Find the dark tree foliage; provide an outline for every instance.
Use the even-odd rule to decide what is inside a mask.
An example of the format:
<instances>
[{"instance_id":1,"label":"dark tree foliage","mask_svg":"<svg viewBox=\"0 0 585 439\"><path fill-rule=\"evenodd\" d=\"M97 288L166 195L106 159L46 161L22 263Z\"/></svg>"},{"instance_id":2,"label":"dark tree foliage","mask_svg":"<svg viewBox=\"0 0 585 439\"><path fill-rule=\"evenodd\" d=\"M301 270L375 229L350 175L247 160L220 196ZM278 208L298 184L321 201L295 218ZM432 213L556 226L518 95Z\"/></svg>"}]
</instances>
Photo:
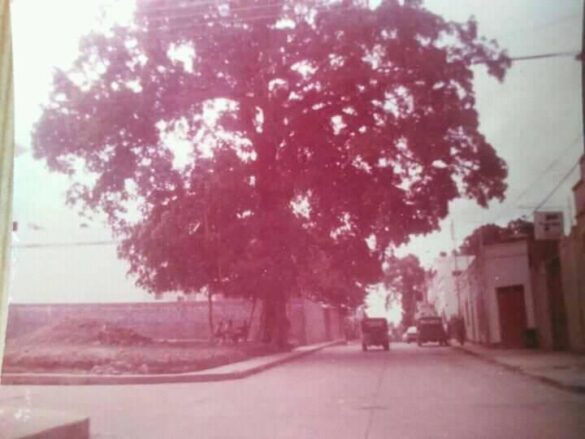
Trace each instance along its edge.
<instances>
[{"instance_id":1,"label":"dark tree foliage","mask_svg":"<svg viewBox=\"0 0 585 439\"><path fill-rule=\"evenodd\" d=\"M53 170L70 174L73 180L68 200L89 212L104 212L122 243L118 252L129 261L139 284L153 291L196 291L205 286L224 293L258 297L262 300L267 338L281 342L286 337L285 303L297 290L338 303L358 303L363 297L365 286L382 279L381 263L386 247L403 243L412 235L428 233L447 215L449 201L464 195L485 206L490 199L504 197L506 166L479 131L474 93L472 64L482 64L500 81L511 62L495 43L478 36L476 21L452 23L426 10L418 0L386 0L374 11L357 1L292 2L269 0L226 1L219 8L212 2L138 1L134 25L88 35L81 43L79 56L71 70L55 73L52 97L36 127L34 151Z\"/></svg>"},{"instance_id":2,"label":"dark tree foliage","mask_svg":"<svg viewBox=\"0 0 585 439\"><path fill-rule=\"evenodd\" d=\"M390 293L386 302L388 306L394 297L400 297L402 308L402 319L401 323L403 327L408 327L413 325L415 320L416 303L425 297L426 289L426 280L427 272L420 264L419 259L413 255L409 255L402 258L394 257L389 258L386 262L386 268L384 274L384 286Z\"/></svg>"},{"instance_id":3,"label":"dark tree foliage","mask_svg":"<svg viewBox=\"0 0 585 439\"><path fill-rule=\"evenodd\" d=\"M495 244L513 239L522 238L532 239L534 235L534 223L523 219L517 219L512 221L505 226L499 226L495 224L485 224L475 229L470 235L466 237L463 243L459 249L460 254L472 256L477 255L481 252L481 248L486 245Z\"/></svg>"}]
</instances>

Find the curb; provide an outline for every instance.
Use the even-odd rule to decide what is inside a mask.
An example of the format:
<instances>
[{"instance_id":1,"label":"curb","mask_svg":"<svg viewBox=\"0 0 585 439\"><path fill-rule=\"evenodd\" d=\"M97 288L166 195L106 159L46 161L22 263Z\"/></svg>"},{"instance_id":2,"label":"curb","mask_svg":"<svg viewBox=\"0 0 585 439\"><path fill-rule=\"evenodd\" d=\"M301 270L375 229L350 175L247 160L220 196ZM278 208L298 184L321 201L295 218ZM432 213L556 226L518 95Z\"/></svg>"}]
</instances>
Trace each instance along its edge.
<instances>
[{"instance_id":1,"label":"curb","mask_svg":"<svg viewBox=\"0 0 585 439\"><path fill-rule=\"evenodd\" d=\"M514 366L504 363L486 355L484 355L462 346L452 346L456 349L475 358L491 364L496 365L511 372L516 373L542 383L559 389L578 394L585 394L585 385L567 384L546 376L530 373L520 367Z\"/></svg>"},{"instance_id":2,"label":"curb","mask_svg":"<svg viewBox=\"0 0 585 439\"><path fill-rule=\"evenodd\" d=\"M86 417L71 413L49 410L30 409L23 415L23 408L4 408L0 410L0 422L2 438L11 439L90 439L90 420Z\"/></svg>"},{"instance_id":3,"label":"curb","mask_svg":"<svg viewBox=\"0 0 585 439\"><path fill-rule=\"evenodd\" d=\"M209 369L199 371L170 374L112 375L51 374L47 373L38 374L32 373L11 373L1 374L0 385L123 385L183 383L223 381L241 379L258 373L279 365L336 345L342 344L343 340L334 341L300 347L291 352L281 353L249 359L244 361L224 365Z\"/></svg>"}]
</instances>

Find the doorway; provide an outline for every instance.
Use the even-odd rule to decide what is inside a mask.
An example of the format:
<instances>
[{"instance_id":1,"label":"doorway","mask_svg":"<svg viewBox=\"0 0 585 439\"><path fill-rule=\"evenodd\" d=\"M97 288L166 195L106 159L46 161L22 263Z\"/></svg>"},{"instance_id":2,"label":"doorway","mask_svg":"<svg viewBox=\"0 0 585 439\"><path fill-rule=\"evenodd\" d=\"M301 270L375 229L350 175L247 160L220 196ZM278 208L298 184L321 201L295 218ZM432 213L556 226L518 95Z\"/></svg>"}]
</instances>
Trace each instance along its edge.
<instances>
[{"instance_id":1,"label":"doorway","mask_svg":"<svg viewBox=\"0 0 585 439\"><path fill-rule=\"evenodd\" d=\"M521 285L514 285L505 287L497 288L497 296L501 336L502 345L506 347L524 347L524 336L527 325L526 310L524 296L524 287Z\"/></svg>"}]
</instances>

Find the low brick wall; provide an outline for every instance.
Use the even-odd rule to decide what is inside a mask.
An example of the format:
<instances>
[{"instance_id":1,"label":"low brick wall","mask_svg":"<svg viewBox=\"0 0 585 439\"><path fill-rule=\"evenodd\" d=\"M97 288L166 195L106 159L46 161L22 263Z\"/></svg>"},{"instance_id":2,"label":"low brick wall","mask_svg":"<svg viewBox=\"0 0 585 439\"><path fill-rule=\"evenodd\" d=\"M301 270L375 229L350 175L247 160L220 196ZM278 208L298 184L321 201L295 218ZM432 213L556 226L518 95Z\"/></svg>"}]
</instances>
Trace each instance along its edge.
<instances>
[{"instance_id":1,"label":"low brick wall","mask_svg":"<svg viewBox=\"0 0 585 439\"><path fill-rule=\"evenodd\" d=\"M158 339L209 339L208 312L207 302L181 302L71 304L70 304L13 304L9 306L7 330L7 339L15 339L50 323L54 323L68 319L78 319L97 320L130 328L141 334ZM326 307L311 301L299 299L294 299L289 302L288 311L290 326L290 341L296 344L309 344L338 339L343 336L340 314L336 308ZM241 300L221 300L213 303L214 322L217 324L222 319L231 319L236 327L249 318L252 308L252 302ZM258 334L261 307L259 303L255 308L251 331L251 338L255 338Z\"/></svg>"},{"instance_id":2,"label":"low brick wall","mask_svg":"<svg viewBox=\"0 0 585 439\"><path fill-rule=\"evenodd\" d=\"M127 303L73 304L13 304L9 306L7 329L7 338L12 339L21 336L37 329L47 324L68 319L80 319L97 320L116 324L133 329L141 334L154 338L169 339L205 339L209 338L208 313L208 307L206 302L180 302ZM222 319L232 319L235 326L239 326L243 321L249 318L252 306L250 302L225 300L213 303L214 322L218 322ZM256 327L259 314L259 306L255 312Z\"/></svg>"},{"instance_id":3,"label":"low brick wall","mask_svg":"<svg viewBox=\"0 0 585 439\"><path fill-rule=\"evenodd\" d=\"M290 301L288 311L289 319L291 323L290 332L290 340L299 344L311 344L340 339L344 336L343 331L342 318L338 309L334 307L326 307L309 300L297 298Z\"/></svg>"}]
</instances>

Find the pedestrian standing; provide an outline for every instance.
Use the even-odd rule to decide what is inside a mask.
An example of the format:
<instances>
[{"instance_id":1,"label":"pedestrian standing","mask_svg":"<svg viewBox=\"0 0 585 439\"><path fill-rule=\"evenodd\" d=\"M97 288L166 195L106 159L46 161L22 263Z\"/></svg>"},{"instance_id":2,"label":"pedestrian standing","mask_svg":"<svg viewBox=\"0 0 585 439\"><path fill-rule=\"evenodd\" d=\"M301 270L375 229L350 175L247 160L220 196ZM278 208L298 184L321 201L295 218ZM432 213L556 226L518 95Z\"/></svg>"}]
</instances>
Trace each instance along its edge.
<instances>
[{"instance_id":1,"label":"pedestrian standing","mask_svg":"<svg viewBox=\"0 0 585 439\"><path fill-rule=\"evenodd\" d=\"M457 322L457 334L460 345L464 345L464 344L466 340L466 333L465 322L463 318L462 317L458 317Z\"/></svg>"}]
</instances>

